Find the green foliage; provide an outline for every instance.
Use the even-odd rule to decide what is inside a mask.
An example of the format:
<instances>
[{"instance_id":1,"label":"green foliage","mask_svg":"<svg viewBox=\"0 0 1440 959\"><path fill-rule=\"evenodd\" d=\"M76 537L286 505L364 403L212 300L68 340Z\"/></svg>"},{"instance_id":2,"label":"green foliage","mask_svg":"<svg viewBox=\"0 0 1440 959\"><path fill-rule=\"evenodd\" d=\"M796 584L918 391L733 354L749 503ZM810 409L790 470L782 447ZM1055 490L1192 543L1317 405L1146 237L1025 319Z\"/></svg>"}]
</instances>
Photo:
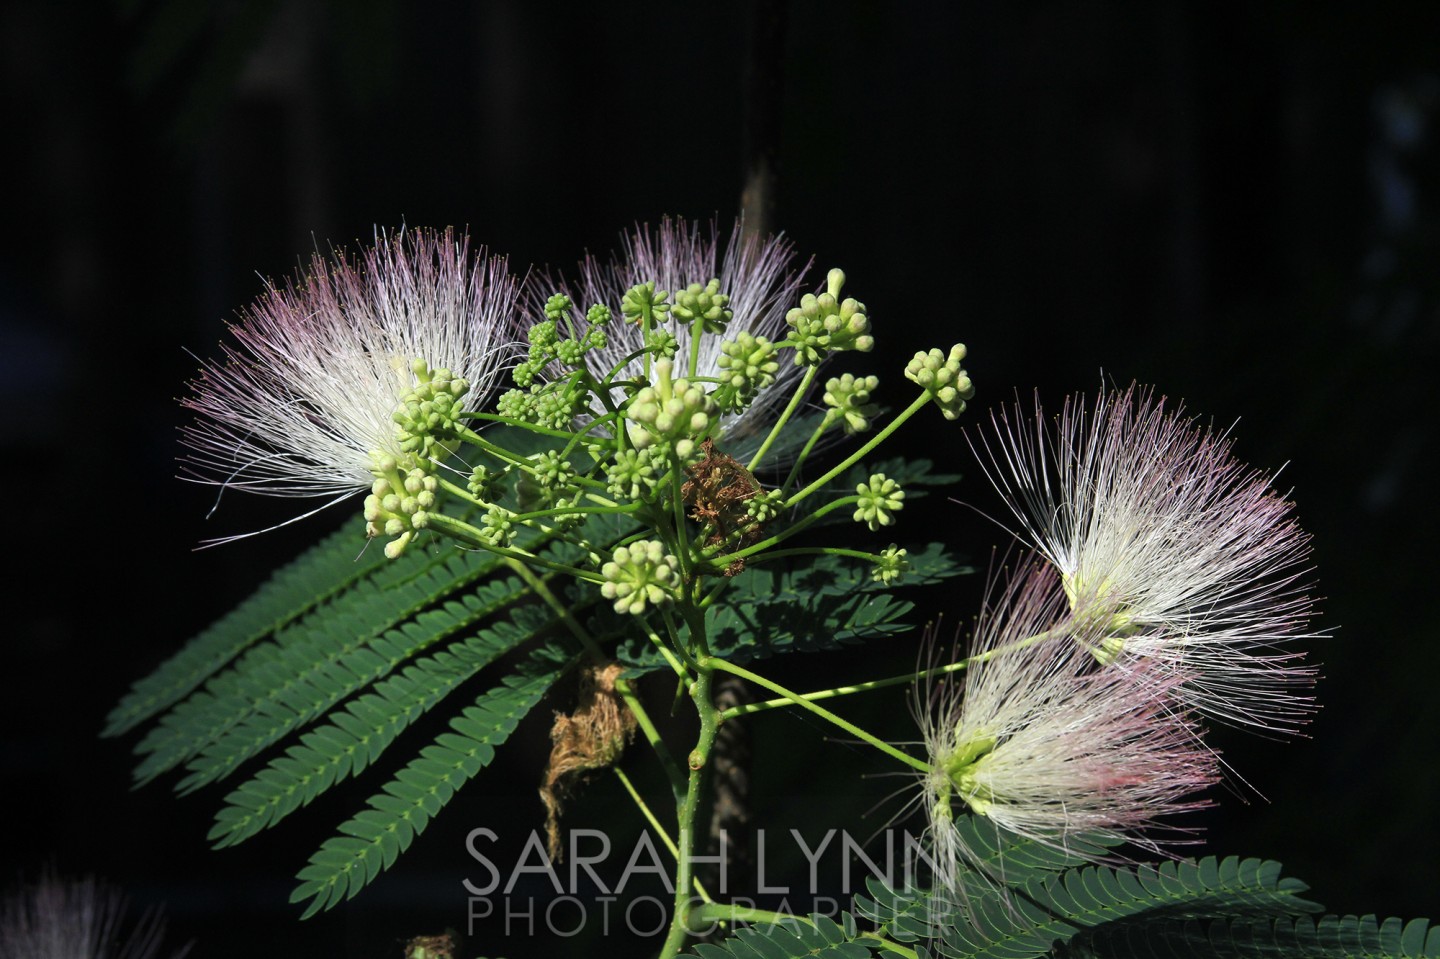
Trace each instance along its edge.
<instances>
[{"instance_id":1,"label":"green foliage","mask_svg":"<svg viewBox=\"0 0 1440 959\"><path fill-rule=\"evenodd\" d=\"M856 912L875 923L878 933L905 943L930 938L942 955L959 959L1019 959L1046 955L1056 943L1067 943L1086 930L1159 917L1167 922L1225 916L1289 917L1318 910L1318 906L1300 897L1307 887L1296 879L1280 877L1280 864L1256 859L1214 858L1121 868L1092 865L1063 867L1076 859L1076 849L1064 852L1038 844L1006 839L981 858L985 860L1009 846L1021 860L1000 866L997 861L971 871L958 901L917 889L891 890L875 880L870 883L871 897L855 897ZM979 869L1004 880L985 879Z\"/></svg>"},{"instance_id":2,"label":"green foliage","mask_svg":"<svg viewBox=\"0 0 1440 959\"><path fill-rule=\"evenodd\" d=\"M734 936L718 944L697 944L692 955L707 959L799 959L803 957L824 957L828 959L867 959L876 955L880 942L871 935L859 932L853 916L842 912L841 923L819 914L771 925L762 925L739 930Z\"/></svg>"},{"instance_id":3,"label":"green foliage","mask_svg":"<svg viewBox=\"0 0 1440 959\"><path fill-rule=\"evenodd\" d=\"M274 574L247 600L209 627L148 676L139 680L109 715L102 735L119 736L182 699L251 645L297 619L376 570L387 561L380 550L365 550L352 525L331 535Z\"/></svg>"},{"instance_id":4,"label":"green foliage","mask_svg":"<svg viewBox=\"0 0 1440 959\"><path fill-rule=\"evenodd\" d=\"M1406 923L1396 917L1380 921L1374 916L1330 916L1317 919L1306 917L1289 918L1175 919L1111 923L1071 940L1058 955L1064 959L1121 956L1148 959L1332 959L1435 959L1440 956L1440 929L1419 918Z\"/></svg>"},{"instance_id":5,"label":"green foliage","mask_svg":"<svg viewBox=\"0 0 1440 959\"><path fill-rule=\"evenodd\" d=\"M1303 915L1320 907L1298 896L1308 888L1296 879L1281 877L1279 863L1234 857L1121 868L1073 864L1079 855L1007 836L983 855L1012 852L1022 859L1005 870L1007 882L985 882L977 870L957 899L914 888L892 890L876 877L867 881L869 895L854 896L855 913L841 913L839 923L819 917L745 929L719 945L697 945L695 954L704 958L895 955L902 948L958 959L1038 959L1043 956L1179 959L1208 957L1362 957L1418 959L1440 955L1440 935L1425 922L1327 917L1316 922ZM862 930L857 918L874 925Z\"/></svg>"},{"instance_id":6,"label":"green foliage","mask_svg":"<svg viewBox=\"0 0 1440 959\"><path fill-rule=\"evenodd\" d=\"M800 569L764 566L748 569L731 579L723 601L716 606L709 622L711 652L737 663L789 652L829 650L912 629L905 618L915 604L896 597L890 589L872 578L869 567L845 557L818 555ZM938 544L932 544L911 559L913 570L907 574L907 583L936 583L967 571ZM639 673L668 665L652 645L639 637L622 642L616 658ZM599 631L619 631L609 624L608 612L596 616Z\"/></svg>"},{"instance_id":7,"label":"green foliage","mask_svg":"<svg viewBox=\"0 0 1440 959\"><path fill-rule=\"evenodd\" d=\"M344 779L358 774L378 759L403 730L495 659L554 625L554 619L538 605L516 608L508 620L497 620L471 637L425 656L328 715L327 722L301 735L299 743L290 747L228 795L208 837L219 847L233 845L276 823Z\"/></svg>"},{"instance_id":8,"label":"green foliage","mask_svg":"<svg viewBox=\"0 0 1440 959\"><path fill-rule=\"evenodd\" d=\"M464 784L492 761L494 753L567 666L556 650L543 646L499 685L487 691L449 723L451 731L443 733L368 800L368 807L339 826L340 835L326 841L297 876L302 882L292 893L291 902L310 900L304 918L330 908L345 899L351 898L391 865Z\"/></svg>"},{"instance_id":9,"label":"green foliage","mask_svg":"<svg viewBox=\"0 0 1440 959\"><path fill-rule=\"evenodd\" d=\"M433 614L422 624L416 614L449 597L500 565L497 556L444 548L438 558L418 549L374 569L363 577L346 584L329 602L314 608L305 617L275 632L270 639L254 644L227 669L214 675L205 686L174 706L141 741L136 750L145 755L134 774L140 784L206 750L210 751L178 788L185 792L222 776L261 745L270 723L264 718L267 711L292 720L313 716L320 703L343 698L363 683L360 675L378 672L400 644L446 632ZM252 719L256 728L226 734ZM353 557L353 540L347 547ZM381 641L392 630L390 641Z\"/></svg>"}]
</instances>

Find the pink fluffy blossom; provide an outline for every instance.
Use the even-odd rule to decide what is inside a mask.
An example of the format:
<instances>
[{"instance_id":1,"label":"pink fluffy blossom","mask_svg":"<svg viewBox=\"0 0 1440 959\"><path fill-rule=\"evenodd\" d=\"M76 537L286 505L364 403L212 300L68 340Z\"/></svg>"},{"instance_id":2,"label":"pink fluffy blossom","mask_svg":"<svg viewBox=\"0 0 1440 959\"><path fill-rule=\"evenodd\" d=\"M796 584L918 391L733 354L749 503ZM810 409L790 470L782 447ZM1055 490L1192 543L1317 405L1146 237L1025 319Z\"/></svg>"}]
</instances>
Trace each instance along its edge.
<instances>
[{"instance_id":1,"label":"pink fluffy blossom","mask_svg":"<svg viewBox=\"0 0 1440 959\"><path fill-rule=\"evenodd\" d=\"M1196 795L1217 780L1218 757L1201 743L1197 726L1172 697L1186 677L1139 659L1103 665L1085 651L1094 626L1073 616L1055 569L1036 560L1023 564L978 619L962 679L933 686L917 711L932 771L925 776L923 792L939 881L951 887L970 856L953 820L966 811L983 816L1009 833L1061 848L1073 837L1124 839L1155 850L1164 841L1174 815L1209 804Z\"/></svg>"},{"instance_id":2,"label":"pink fluffy blossom","mask_svg":"<svg viewBox=\"0 0 1440 959\"><path fill-rule=\"evenodd\" d=\"M696 373L704 378L720 375L721 341L743 332L778 343L788 335L785 313L799 302L803 275L809 263L797 264L793 245L784 237L745 236L738 222L723 246L717 232L679 219L664 219L658 228L642 226L622 238L623 252L605 263L590 255L581 264L576 303L582 309L597 302L616 307L627 290L641 283L654 282L656 290L666 290L672 303L677 290L719 279L719 292L728 295L732 317L723 336L707 335L702 338ZM774 380L743 413L722 417L721 430L728 439L741 439L771 425L777 405L787 402L804 370L783 357ZM587 361L598 379L607 375L621 360L645 346L640 326L617 319L608 326L610 338L607 348L587 354ZM691 331L685 323L666 323L678 342L677 358L688 365ZM640 377L644 368L642 359L628 362L625 375Z\"/></svg>"},{"instance_id":3,"label":"pink fluffy blossom","mask_svg":"<svg viewBox=\"0 0 1440 959\"><path fill-rule=\"evenodd\" d=\"M1105 394L1092 406L1072 397L1053 423L1042 411L1003 410L992 419L993 429L972 442L986 471L1019 520L1023 537L1058 568L1074 615L1106 625L1096 654L1123 664L1145 661L1163 673L1185 677L1176 694L1183 703L1225 723L1267 730L1293 731L1310 715L1313 671L1301 665L1292 641L1306 636L1312 603L1307 593L1308 537L1294 521L1292 504L1272 490L1271 478L1234 458L1229 437L1199 425L1149 390L1135 387Z\"/></svg>"},{"instance_id":4,"label":"pink fluffy blossom","mask_svg":"<svg viewBox=\"0 0 1440 959\"><path fill-rule=\"evenodd\" d=\"M182 433L190 452L182 461L188 479L275 496L329 496L333 502L371 486L375 455L401 456L393 416L402 397L417 384L411 364L418 359L468 381L467 410L482 404L493 380L517 349L515 306L519 289L502 258L471 257L467 239L447 231L408 230L394 235L380 234L356 261L340 250L328 261L317 253L308 272L280 288L272 283L231 329L234 343L222 346L223 360L204 363L183 404L198 416Z\"/></svg>"}]
</instances>

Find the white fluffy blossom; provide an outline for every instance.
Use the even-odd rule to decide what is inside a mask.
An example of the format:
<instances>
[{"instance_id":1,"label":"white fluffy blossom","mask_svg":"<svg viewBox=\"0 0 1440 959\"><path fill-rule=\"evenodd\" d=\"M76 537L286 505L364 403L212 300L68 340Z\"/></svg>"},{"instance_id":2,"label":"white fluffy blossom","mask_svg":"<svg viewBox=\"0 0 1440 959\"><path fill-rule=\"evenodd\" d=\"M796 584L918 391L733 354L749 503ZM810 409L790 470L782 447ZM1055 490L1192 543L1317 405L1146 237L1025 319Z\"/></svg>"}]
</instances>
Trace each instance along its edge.
<instances>
[{"instance_id":1,"label":"white fluffy blossom","mask_svg":"<svg viewBox=\"0 0 1440 959\"><path fill-rule=\"evenodd\" d=\"M917 710L932 772L924 776L923 791L931 846L940 883L953 889L966 866L976 865L954 820L966 812L985 817L1006 832L1061 848L1075 837L1125 839L1153 849L1158 846L1157 828L1167 828L1172 815L1207 804L1194 796L1217 779L1217 758L1199 742L1199 729L1171 697L1184 678L1140 660L1102 665L1085 651L1095 626L1073 616L1056 572L1046 564L1024 563L994 604L979 616L962 678L933 686Z\"/></svg>"},{"instance_id":2,"label":"white fluffy blossom","mask_svg":"<svg viewBox=\"0 0 1440 959\"><path fill-rule=\"evenodd\" d=\"M656 230L642 226L622 238L623 252L605 264L592 256L581 262L579 287L573 297L580 310L598 302L616 308L628 290L641 283L654 282L656 290L667 291L673 304L677 292L718 279L718 292L727 295L732 316L723 334L704 334L694 374L703 377L720 376L721 341L746 333L778 344L788 333L785 313L800 300L802 275L810 264L796 265L793 245L781 236L765 238L744 235L738 222L722 249L716 229L705 230L679 219L665 219ZM763 388L746 411L721 417L721 434L733 443L767 430L777 413L776 406L788 401L804 370L783 356L773 382ZM626 357L645 346L641 329L617 314L608 326L609 345L587 355L587 363L597 378L603 378ZM663 324L677 340L676 367L689 375L691 325L670 320ZM643 359L630 360L616 379L643 377Z\"/></svg>"},{"instance_id":3,"label":"white fluffy blossom","mask_svg":"<svg viewBox=\"0 0 1440 959\"><path fill-rule=\"evenodd\" d=\"M234 342L222 347L223 360L204 363L183 404L199 415L182 433L190 452L182 461L188 479L275 496L330 496L332 502L371 486L376 457L403 458L394 417L402 398L417 386L416 360L468 382L465 409L474 409L484 400L492 381L518 348L514 311L519 286L501 258L471 257L467 238L444 232L414 230L382 235L356 261L340 250L329 261L316 253L308 272L280 288L272 283L231 329Z\"/></svg>"},{"instance_id":4,"label":"white fluffy blossom","mask_svg":"<svg viewBox=\"0 0 1440 959\"><path fill-rule=\"evenodd\" d=\"M1072 397L1054 423L1040 411L1002 410L974 445L989 476L1020 520L1025 538L1057 567L1074 613L1104 626L1097 655L1123 663L1141 659L1186 678L1176 695L1205 714L1231 724L1291 731L1310 714L1313 672L1300 665L1291 641L1305 635L1312 604L1306 593L1308 538L1294 521L1292 505L1272 490L1269 477L1234 458L1229 438L1194 423L1149 390L1135 387L1105 394L1092 406Z\"/></svg>"}]
</instances>

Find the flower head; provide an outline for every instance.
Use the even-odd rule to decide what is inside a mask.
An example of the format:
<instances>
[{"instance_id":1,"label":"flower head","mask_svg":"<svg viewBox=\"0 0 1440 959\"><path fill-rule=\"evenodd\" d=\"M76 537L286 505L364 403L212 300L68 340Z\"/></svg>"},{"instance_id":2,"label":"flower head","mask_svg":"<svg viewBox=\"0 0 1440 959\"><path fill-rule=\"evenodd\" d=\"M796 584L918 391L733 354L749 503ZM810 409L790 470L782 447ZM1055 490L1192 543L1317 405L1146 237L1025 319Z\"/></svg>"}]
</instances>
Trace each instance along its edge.
<instances>
[{"instance_id":1,"label":"flower head","mask_svg":"<svg viewBox=\"0 0 1440 959\"><path fill-rule=\"evenodd\" d=\"M747 409L721 416L720 432L733 441L762 429L775 405L786 401L804 370L789 363L775 363L765 348L786 338L786 309L799 298L803 272L809 263L796 268L793 244L780 237L744 236L738 223L722 249L718 233L678 219L665 219L656 230L643 226L622 238L623 252L606 263L589 256L581 264L576 304L627 304L607 328L608 345L585 355L591 371L601 380L628 356L647 347L641 323L635 322L643 306L666 318L659 332L674 339L673 354L677 370L688 376L694 326L686 317L701 317L704 331L693 376L743 379L740 389L753 394ZM643 379L645 367L642 359L631 359L615 379ZM662 291L669 295L666 303L658 300Z\"/></svg>"},{"instance_id":2,"label":"flower head","mask_svg":"<svg viewBox=\"0 0 1440 959\"><path fill-rule=\"evenodd\" d=\"M377 460L403 469L429 464L446 452L436 437L453 426L459 413L479 406L517 339L513 310L519 288L502 259L471 258L467 239L448 230L382 234L356 262L340 250L328 261L317 253L308 272L281 288L272 284L232 327L235 343L223 347L223 362L205 362L183 405L199 414L182 432L190 453L183 460L188 479L275 496L331 496L334 501L372 486Z\"/></svg>"},{"instance_id":3,"label":"flower head","mask_svg":"<svg viewBox=\"0 0 1440 959\"><path fill-rule=\"evenodd\" d=\"M1173 814L1207 805L1193 796L1217 780L1217 757L1199 741L1199 731L1172 697L1185 678L1141 660L1102 666L1070 637L1086 640L1094 626L1073 616L1055 570L1033 560L1017 570L995 604L984 610L977 623L963 682L933 687L917 711L932 771L924 776L923 790L939 881L953 888L963 867L974 862L954 822L964 811L983 816L1010 833L1057 847L1076 837L1131 841L1153 849L1159 844L1154 832Z\"/></svg>"},{"instance_id":4,"label":"flower head","mask_svg":"<svg viewBox=\"0 0 1440 959\"><path fill-rule=\"evenodd\" d=\"M973 443L989 476L1020 520L1025 538L1059 570L1071 610L1102 629L1092 652L1103 660L1147 660L1161 670L1186 677L1175 695L1204 714L1232 724L1293 731L1313 709L1305 691L1315 678L1287 643L1306 634L1311 605L1304 582L1309 537L1294 522L1292 505L1271 490L1270 478L1233 457L1228 439L1196 424L1146 389L1133 388L1101 396L1092 409L1077 397L1068 401L1054 425L1037 408L1033 420L1018 410L997 415L992 435Z\"/></svg>"},{"instance_id":5,"label":"flower head","mask_svg":"<svg viewBox=\"0 0 1440 959\"><path fill-rule=\"evenodd\" d=\"M115 955L137 959L152 959L161 952L166 924L160 913L151 910L131 920L126 896L115 887L92 878L66 881L46 872L37 883L7 892L0 904L0 955L38 959L98 959ZM175 959L179 959L189 952L188 945L170 954Z\"/></svg>"}]
</instances>

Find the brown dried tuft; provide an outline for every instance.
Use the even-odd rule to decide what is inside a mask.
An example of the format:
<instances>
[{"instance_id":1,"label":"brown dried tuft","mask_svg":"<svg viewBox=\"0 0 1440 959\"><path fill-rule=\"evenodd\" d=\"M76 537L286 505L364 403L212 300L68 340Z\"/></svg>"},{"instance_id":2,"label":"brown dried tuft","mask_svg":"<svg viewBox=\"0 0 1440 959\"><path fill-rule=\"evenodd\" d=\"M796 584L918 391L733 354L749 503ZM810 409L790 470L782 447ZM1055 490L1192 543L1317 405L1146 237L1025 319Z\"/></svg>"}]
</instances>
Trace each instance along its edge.
<instances>
[{"instance_id":1,"label":"brown dried tuft","mask_svg":"<svg viewBox=\"0 0 1440 959\"><path fill-rule=\"evenodd\" d=\"M584 780L587 773L607 767L619 759L637 727L636 719L615 689L615 682L624 668L616 662L605 666L591 666L581 673L576 710L570 716L556 712L551 731L552 750L540 793L547 810L547 846L552 861L560 862L562 855L559 820L563 810L563 803Z\"/></svg>"},{"instance_id":2,"label":"brown dried tuft","mask_svg":"<svg viewBox=\"0 0 1440 959\"><path fill-rule=\"evenodd\" d=\"M447 932L443 934L434 936L418 936L413 938L406 944L405 959L453 959L456 953L454 940L452 934Z\"/></svg>"},{"instance_id":3,"label":"brown dried tuft","mask_svg":"<svg viewBox=\"0 0 1440 959\"><path fill-rule=\"evenodd\" d=\"M685 470L688 477L681 490L683 500L691 507L690 517L710 527L712 532L707 541L711 545L722 545L738 532L738 545L743 546L758 539L761 527L747 512L745 503L762 491L761 485L749 470L727 454L716 451L712 440L707 439L701 444L704 458ZM732 563L724 572L725 577L734 576L744 569L744 560L740 559Z\"/></svg>"}]
</instances>

